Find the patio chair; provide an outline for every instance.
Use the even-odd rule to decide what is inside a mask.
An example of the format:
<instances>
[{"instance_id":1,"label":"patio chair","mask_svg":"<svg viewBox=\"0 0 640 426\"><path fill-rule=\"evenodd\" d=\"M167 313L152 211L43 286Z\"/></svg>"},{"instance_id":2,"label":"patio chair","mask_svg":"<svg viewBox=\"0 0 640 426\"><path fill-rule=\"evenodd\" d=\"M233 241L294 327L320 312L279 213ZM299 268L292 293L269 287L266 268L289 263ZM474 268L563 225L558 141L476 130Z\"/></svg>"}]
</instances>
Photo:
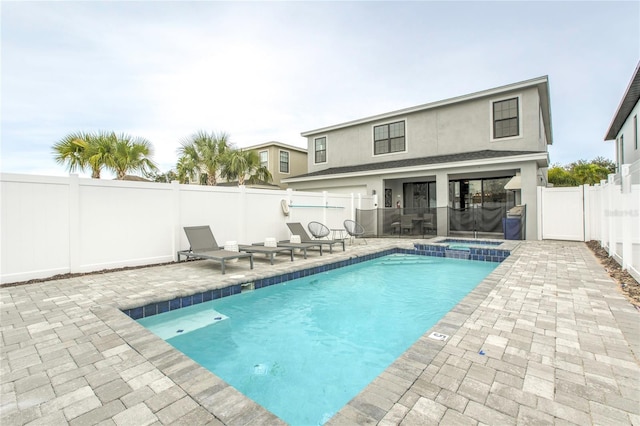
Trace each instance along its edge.
<instances>
[{"instance_id":1,"label":"patio chair","mask_svg":"<svg viewBox=\"0 0 640 426\"><path fill-rule=\"evenodd\" d=\"M398 234L401 235L404 230L407 230L409 234L412 231L418 215L410 214L401 215L400 222L396 222L392 223L392 228L398 228Z\"/></svg>"},{"instance_id":2,"label":"patio chair","mask_svg":"<svg viewBox=\"0 0 640 426\"><path fill-rule=\"evenodd\" d=\"M289 228L292 235L299 235L302 243L313 243L317 244L328 245L331 253L333 244L342 244L343 250L345 252L345 244L344 240L319 239L312 239L305 230L301 223L297 222L290 222L286 224ZM309 227L310 231L315 235L322 235L326 237L331 231L325 226L317 222L310 222ZM317 234L312 231L312 229L321 231ZM324 229L326 229L326 234L324 230Z\"/></svg>"},{"instance_id":3,"label":"patio chair","mask_svg":"<svg viewBox=\"0 0 640 426\"><path fill-rule=\"evenodd\" d=\"M351 238L352 243L355 238L361 237L365 244L368 244L365 238L364 239L365 230L363 226L352 220L345 220L343 224L347 233Z\"/></svg>"},{"instance_id":4,"label":"patio chair","mask_svg":"<svg viewBox=\"0 0 640 426\"><path fill-rule=\"evenodd\" d=\"M317 243L313 242L309 243L293 243L289 240L277 241L277 247L273 248L278 248L291 249L292 255L293 256L293 249L301 250L305 260L307 257L307 250L316 248L319 249L321 257L323 253L322 244ZM258 243L253 243L252 246L261 247L265 247L265 243L262 242Z\"/></svg>"},{"instance_id":5,"label":"patio chair","mask_svg":"<svg viewBox=\"0 0 640 426\"><path fill-rule=\"evenodd\" d=\"M433 232L435 226L434 219L434 214L429 213L431 214L424 214L421 226L422 227L422 231L423 237L425 234L429 234Z\"/></svg>"},{"instance_id":6,"label":"patio chair","mask_svg":"<svg viewBox=\"0 0 640 426\"><path fill-rule=\"evenodd\" d=\"M295 260L294 259L293 254L294 249L289 247L269 247L262 245L255 245L257 244L247 245L243 244L239 246L239 250L244 252L251 253L256 253L265 254L269 256L271 265L275 264L274 263L274 256L278 253L285 252L289 252L291 261Z\"/></svg>"},{"instance_id":7,"label":"patio chair","mask_svg":"<svg viewBox=\"0 0 640 426\"><path fill-rule=\"evenodd\" d=\"M225 250L220 248L217 243L209 226L203 226L183 227L190 245L188 250L177 251L178 259L180 263L181 255L186 257L186 260L193 258L208 259L217 261L221 263L221 272L225 275L225 261L235 259L248 258L250 262L250 268L253 269L253 254L249 253L243 253Z\"/></svg>"}]
</instances>

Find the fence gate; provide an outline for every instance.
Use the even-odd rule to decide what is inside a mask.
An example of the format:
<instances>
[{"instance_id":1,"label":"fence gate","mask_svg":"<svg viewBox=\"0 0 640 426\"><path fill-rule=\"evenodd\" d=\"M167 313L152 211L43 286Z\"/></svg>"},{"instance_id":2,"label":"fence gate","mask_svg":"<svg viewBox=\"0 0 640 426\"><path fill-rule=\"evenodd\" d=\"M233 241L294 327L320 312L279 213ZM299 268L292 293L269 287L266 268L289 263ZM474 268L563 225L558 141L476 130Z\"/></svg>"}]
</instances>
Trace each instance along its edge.
<instances>
[{"instance_id":1,"label":"fence gate","mask_svg":"<svg viewBox=\"0 0 640 426\"><path fill-rule=\"evenodd\" d=\"M584 216L584 189L582 185L578 187L569 187L551 188L539 187L538 198L540 208L539 215L539 224L541 229L542 239L562 240L585 241Z\"/></svg>"}]
</instances>

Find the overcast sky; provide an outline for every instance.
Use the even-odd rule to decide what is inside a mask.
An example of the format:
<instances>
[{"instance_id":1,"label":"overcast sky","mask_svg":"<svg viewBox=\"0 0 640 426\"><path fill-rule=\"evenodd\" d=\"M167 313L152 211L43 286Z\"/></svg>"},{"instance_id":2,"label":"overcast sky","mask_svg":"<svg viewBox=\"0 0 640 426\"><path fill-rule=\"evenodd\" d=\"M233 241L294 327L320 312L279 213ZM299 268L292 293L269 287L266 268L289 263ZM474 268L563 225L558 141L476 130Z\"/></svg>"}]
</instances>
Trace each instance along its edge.
<instances>
[{"instance_id":1,"label":"overcast sky","mask_svg":"<svg viewBox=\"0 0 640 426\"><path fill-rule=\"evenodd\" d=\"M52 144L74 131L112 130L146 138L155 146L154 158L164 172L175 166L179 141L200 129L227 132L238 147L274 141L307 148L301 132L542 76L549 75L554 144L549 149L552 164L604 156L613 159L614 143L602 141L640 57L640 2L619 2L482 2L119 2L20 2L1 2L1 171L63 176L69 173L53 161Z\"/></svg>"}]
</instances>

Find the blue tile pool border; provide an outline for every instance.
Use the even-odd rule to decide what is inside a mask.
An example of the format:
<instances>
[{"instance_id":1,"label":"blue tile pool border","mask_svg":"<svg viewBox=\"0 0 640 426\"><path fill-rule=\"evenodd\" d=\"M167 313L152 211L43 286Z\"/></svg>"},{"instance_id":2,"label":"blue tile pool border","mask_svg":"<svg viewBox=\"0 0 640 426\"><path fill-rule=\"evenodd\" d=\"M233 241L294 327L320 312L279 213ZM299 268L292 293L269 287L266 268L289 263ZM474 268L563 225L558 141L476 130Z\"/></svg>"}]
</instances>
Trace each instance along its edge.
<instances>
[{"instance_id":1,"label":"blue tile pool border","mask_svg":"<svg viewBox=\"0 0 640 426\"><path fill-rule=\"evenodd\" d=\"M391 254L410 254L426 256L454 258L489 262L502 262L511 252L507 250L503 250L480 248L470 248L470 250L452 250L442 245L414 244L414 249L394 248L366 255L358 256L327 264L304 269L279 275L252 280L254 290L288 281L321 273L371 260ZM135 320L225 297L241 293L243 283L197 293L130 309L122 309L123 313Z\"/></svg>"}]
</instances>

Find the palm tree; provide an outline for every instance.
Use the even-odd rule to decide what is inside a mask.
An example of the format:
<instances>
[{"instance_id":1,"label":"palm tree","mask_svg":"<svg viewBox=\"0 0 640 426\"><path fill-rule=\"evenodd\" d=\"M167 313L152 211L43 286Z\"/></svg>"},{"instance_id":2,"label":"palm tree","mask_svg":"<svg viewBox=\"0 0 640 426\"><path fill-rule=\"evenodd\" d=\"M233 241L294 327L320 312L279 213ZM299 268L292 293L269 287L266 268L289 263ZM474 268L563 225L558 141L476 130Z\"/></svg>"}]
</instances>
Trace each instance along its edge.
<instances>
[{"instance_id":1,"label":"palm tree","mask_svg":"<svg viewBox=\"0 0 640 426\"><path fill-rule=\"evenodd\" d=\"M78 170L83 171L90 166L92 172L92 178L100 178L100 173L103 165L98 160L100 152L104 152L103 148L107 148L99 140L102 135L86 132L75 132L67 135L62 139L53 145L54 160L59 164L66 164L69 172L74 172Z\"/></svg>"},{"instance_id":2,"label":"palm tree","mask_svg":"<svg viewBox=\"0 0 640 426\"><path fill-rule=\"evenodd\" d=\"M211 132L211 134L201 130L180 142L182 146L178 150L180 157L177 166L180 174L187 177L191 180L200 180L206 174L206 185L215 185L217 182L217 175L222 163L222 157L226 151L230 148L228 134Z\"/></svg>"},{"instance_id":3,"label":"palm tree","mask_svg":"<svg viewBox=\"0 0 640 426\"><path fill-rule=\"evenodd\" d=\"M223 158L223 163L221 172L221 176L229 181L238 180L238 185L243 185L246 183L270 182L272 178L271 174L267 168L261 164L258 154L254 151L248 150L234 150L227 151Z\"/></svg>"},{"instance_id":4,"label":"palm tree","mask_svg":"<svg viewBox=\"0 0 640 426\"><path fill-rule=\"evenodd\" d=\"M118 179L122 179L130 171L152 172L158 169L150 158L152 154L152 146L148 141L142 138L136 138L125 134L117 135L113 132L100 131L96 133L84 132L71 133L53 145L54 157L59 164L66 164L70 172L92 168L92 178L99 179L103 168L107 168L115 173Z\"/></svg>"},{"instance_id":5,"label":"palm tree","mask_svg":"<svg viewBox=\"0 0 640 426\"><path fill-rule=\"evenodd\" d=\"M130 172L134 172L138 171L144 174L158 170L151 158L153 151L151 143L145 139L140 137L135 137L125 134L116 135L115 132L107 135L113 148L112 152L104 159L105 165L115 173L118 180L122 180Z\"/></svg>"}]
</instances>

